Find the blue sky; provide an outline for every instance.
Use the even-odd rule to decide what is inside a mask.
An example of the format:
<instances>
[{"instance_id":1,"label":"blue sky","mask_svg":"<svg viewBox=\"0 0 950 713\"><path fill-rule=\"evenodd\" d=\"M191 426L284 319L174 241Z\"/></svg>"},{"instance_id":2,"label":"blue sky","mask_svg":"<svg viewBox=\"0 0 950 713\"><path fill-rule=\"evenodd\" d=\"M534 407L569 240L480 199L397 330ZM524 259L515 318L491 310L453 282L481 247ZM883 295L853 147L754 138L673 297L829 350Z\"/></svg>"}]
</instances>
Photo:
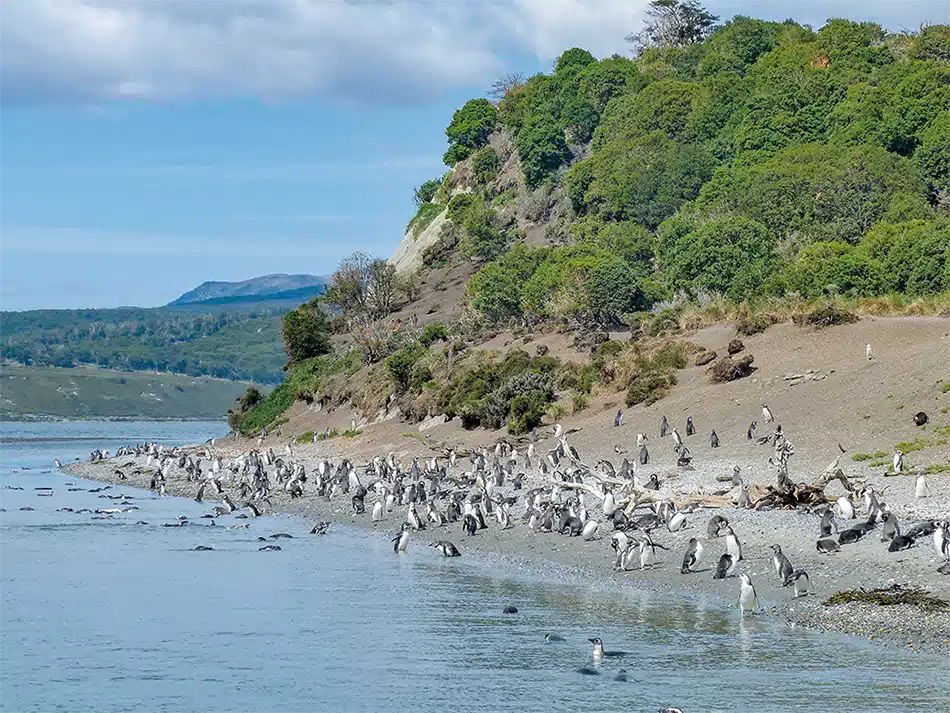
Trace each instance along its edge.
<instances>
[{"instance_id":1,"label":"blue sky","mask_svg":"<svg viewBox=\"0 0 950 713\"><path fill-rule=\"evenodd\" d=\"M562 49L581 45L601 56L624 50L623 35L639 26L641 0L542 0L361 3L260 0L125 0L119 4L74 0L6 0L0 22L0 309L161 305L204 280L238 280L274 272L331 273L340 258L358 249L387 257L396 246L412 213L412 187L443 172L444 128L455 109L505 71L545 72ZM799 2L711 2L708 6L725 19L737 13L778 20L788 17L819 27L830 15L877 21L891 29L915 28L922 22L947 22L947 3L928 0Z\"/></svg>"}]
</instances>

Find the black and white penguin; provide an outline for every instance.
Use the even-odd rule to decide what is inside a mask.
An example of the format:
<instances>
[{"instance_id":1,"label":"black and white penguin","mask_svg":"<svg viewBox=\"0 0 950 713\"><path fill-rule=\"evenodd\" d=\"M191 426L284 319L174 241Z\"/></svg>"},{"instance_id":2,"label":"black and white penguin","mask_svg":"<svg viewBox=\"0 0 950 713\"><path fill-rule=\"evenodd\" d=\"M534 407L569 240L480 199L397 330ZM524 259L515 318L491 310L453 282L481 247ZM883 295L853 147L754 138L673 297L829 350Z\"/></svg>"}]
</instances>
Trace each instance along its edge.
<instances>
[{"instance_id":1,"label":"black and white penguin","mask_svg":"<svg viewBox=\"0 0 950 713\"><path fill-rule=\"evenodd\" d=\"M816 550L821 553L828 554L840 552L840 547L838 543L831 539L819 539L816 544Z\"/></svg>"},{"instance_id":2,"label":"black and white penguin","mask_svg":"<svg viewBox=\"0 0 950 713\"><path fill-rule=\"evenodd\" d=\"M762 415L765 423L770 423L774 421L774 417L772 413L767 404L763 403L762 406Z\"/></svg>"},{"instance_id":3,"label":"black and white penguin","mask_svg":"<svg viewBox=\"0 0 950 713\"><path fill-rule=\"evenodd\" d=\"M470 514L466 514L463 519L462 525L462 529L464 533L470 536L474 536L479 528L478 521L474 515Z\"/></svg>"},{"instance_id":4,"label":"black and white penguin","mask_svg":"<svg viewBox=\"0 0 950 713\"><path fill-rule=\"evenodd\" d=\"M404 523L401 530L392 539L394 553L399 554L406 553L409 541L409 532L411 527L408 523Z\"/></svg>"},{"instance_id":5,"label":"black and white penguin","mask_svg":"<svg viewBox=\"0 0 950 713\"><path fill-rule=\"evenodd\" d=\"M723 579L734 576L738 568L738 560L732 555L728 553L724 553L719 559L716 570L713 576L713 579Z\"/></svg>"},{"instance_id":6,"label":"black and white penguin","mask_svg":"<svg viewBox=\"0 0 950 713\"><path fill-rule=\"evenodd\" d=\"M258 549L260 550L258 551L281 551L281 547L277 545L267 545Z\"/></svg>"},{"instance_id":7,"label":"black and white penguin","mask_svg":"<svg viewBox=\"0 0 950 713\"><path fill-rule=\"evenodd\" d=\"M660 430L660 437L664 437L670 433L670 429L667 417L664 415L662 419Z\"/></svg>"},{"instance_id":8,"label":"black and white penguin","mask_svg":"<svg viewBox=\"0 0 950 713\"><path fill-rule=\"evenodd\" d=\"M828 537L832 535L833 531L837 529L833 510L829 507L823 511L820 527L820 537Z\"/></svg>"},{"instance_id":9,"label":"black and white penguin","mask_svg":"<svg viewBox=\"0 0 950 713\"><path fill-rule=\"evenodd\" d=\"M649 452L645 444L640 447L638 458L640 465L645 465L649 464L650 460Z\"/></svg>"},{"instance_id":10,"label":"black and white penguin","mask_svg":"<svg viewBox=\"0 0 950 713\"><path fill-rule=\"evenodd\" d=\"M328 530L330 523L326 521L321 521L314 526L310 532L310 534L325 535Z\"/></svg>"},{"instance_id":11,"label":"black and white penguin","mask_svg":"<svg viewBox=\"0 0 950 713\"><path fill-rule=\"evenodd\" d=\"M722 528L728 525L728 521L724 516L716 514L711 517L707 525L707 535L711 538L718 538Z\"/></svg>"},{"instance_id":12,"label":"black and white penguin","mask_svg":"<svg viewBox=\"0 0 950 713\"><path fill-rule=\"evenodd\" d=\"M702 545L697 538L691 538L688 544L683 560L680 573L684 574L695 571L701 561L704 550Z\"/></svg>"},{"instance_id":13,"label":"black and white penguin","mask_svg":"<svg viewBox=\"0 0 950 713\"><path fill-rule=\"evenodd\" d=\"M773 566L780 580L784 583L787 577L791 575L794 570L790 562L783 552L778 544L774 544L770 546L773 551Z\"/></svg>"},{"instance_id":14,"label":"black and white penguin","mask_svg":"<svg viewBox=\"0 0 950 713\"><path fill-rule=\"evenodd\" d=\"M784 588L794 584L794 598L807 595L810 583L808 575L805 570L795 570L786 577L783 583Z\"/></svg>"},{"instance_id":15,"label":"black and white penguin","mask_svg":"<svg viewBox=\"0 0 950 713\"><path fill-rule=\"evenodd\" d=\"M835 505L838 509L838 516L842 519L847 520L854 519L855 515L855 509L850 497L846 495L841 495L836 501Z\"/></svg>"},{"instance_id":16,"label":"black and white penguin","mask_svg":"<svg viewBox=\"0 0 950 713\"><path fill-rule=\"evenodd\" d=\"M719 442L719 438L715 430L712 430L710 437L710 448L718 448L720 444Z\"/></svg>"},{"instance_id":17,"label":"black and white penguin","mask_svg":"<svg viewBox=\"0 0 950 713\"><path fill-rule=\"evenodd\" d=\"M888 547L888 552L895 552L905 550L911 548L914 544L914 539L905 535L898 534L892 538Z\"/></svg>"},{"instance_id":18,"label":"black and white penguin","mask_svg":"<svg viewBox=\"0 0 950 713\"><path fill-rule=\"evenodd\" d=\"M725 529L726 548L727 552L735 557L737 562L743 560L741 544L733 529L727 525Z\"/></svg>"},{"instance_id":19,"label":"black and white penguin","mask_svg":"<svg viewBox=\"0 0 950 713\"><path fill-rule=\"evenodd\" d=\"M621 651L605 651L603 641L599 638L589 638L588 641L593 644L594 648L593 653L594 660L599 660L605 658L616 658L625 656L627 652Z\"/></svg>"},{"instance_id":20,"label":"black and white penguin","mask_svg":"<svg viewBox=\"0 0 950 713\"><path fill-rule=\"evenodd\" d=\"M199 545L192 549L194 549L194 551L212 551L215 549L211 546Z\"/></svg>"},{"instance_id":21,"label":"black and white penguin","mask_svg":"<svg viewBox=\"0 0 950 713\"><path fill-rule=\"evenodd\" d=\"M622 409L618 409L618 410L615 416L614 423L614 427L621 427L623 424L623 413Z\"/></svg>"},{"instance_id":22,"label":"black and white penguin","mask_svg":"<svg viewBox=\"0 0 950 713\"><path fill-rule=\"evenodd\" d=\"M545 641L553 643L558 642L565 642L565 638L555 633L548 633L544 637Z\"/></svg>"},{"instance_id":23,"label":"black and white penguin","mask_svg":"<svg viewBox=\"0 0 950 713\"><path fill-rule=\"evenodd\" d=\"M757 427L757 421L752 421L750 425L747 430L747 440L754 440Z\"/></svg>"},{"instance_id":24,"label":"black and white penguin","mask_svg":"<svg viewBox=\"0 0 950 713\"><path fill-rule=\"evenodd\" d=\"M691 436L695 434L695 430L692 417L688 416L686 423L686 435Z\"/></svg>"},{"instance_id":25,"label":"black and white penguin","mask_svg":"<svg viewBox=\"0 0 950 713\"><path fill-rule=\"evenodd\" d=\"M751 577L748 573L743 573L740 577L740 591L738 600L738 604L740 612L740 617L744 617L745 611L753 611L759 607L756 591L752 582Z\"/></svg>"},{"instance_id":26,"label":"black and white penguin","mask_svg":"<svg viewBox=\"0 0 950 713\"><path fill-rule=\"evenodd\" d=\"M438 549L444 557L457 557L461 556L461 553L453 543L448 541L437 541L431 543L430 546Z\"/></svg>"},{"instance_id":27,"label":"black and white penguin","mask_svg":"<svg viewBox=\"0 0 950 713\"><path fill-rule=\"evenodd\" d=\"M892 540L901 534L897 517L893 512L885 512L883 516L883 525L881 542L887 542Z\"/></svg>"}]
</instances>

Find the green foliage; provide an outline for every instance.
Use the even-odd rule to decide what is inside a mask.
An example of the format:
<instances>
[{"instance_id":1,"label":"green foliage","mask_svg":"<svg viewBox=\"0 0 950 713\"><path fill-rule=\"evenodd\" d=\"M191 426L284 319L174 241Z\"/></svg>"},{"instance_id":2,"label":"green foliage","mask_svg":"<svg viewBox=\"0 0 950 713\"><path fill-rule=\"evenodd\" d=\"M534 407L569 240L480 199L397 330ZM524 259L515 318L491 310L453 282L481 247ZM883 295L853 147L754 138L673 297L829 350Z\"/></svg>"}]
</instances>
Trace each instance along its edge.
<instances>
[{"instance_id":1,"label":"green foliage","mask_svg":"<svg viewBox=\"0 0 950 713\"><path fill-rule=\"evenodd\" d=\"M461 243L463 254L472 257L481 262L487 262L496 258L505 252L511 241L512 235L496 227L493 212L489 210L479 210L468 217L464 222L465 234Z\"/></svg>"},{"instance_id":2,"label":"green foliage","mask_svg":"<svg viewBox=\"0 0 950 713\"><path fill-rule=\"evenodd\" d=\"M437 203L428 202L420 205L416 214L407 226L407 231L411 232L414 238L417 238L446 207Z\"/></svg>"},{"instance_id":3,"label":"green foliage","mask_svg":"<svg viewBox=\"0 0 950 713\"><path fill-rule=\"evenodd\" d=\"M517 148L526 184L530 189L538 186L571 156L565 140L563 129L550 117L542 115L527 121L517 137Z\"/></svg>"},{"instance_id":4,"label":"green foliage","mask_svg":"<svg viewBox=\"0 0 950 713\"><path fill-rule=\"evenodd\" d=\"M472 170L474 183L479 186L484 186L495 180L502 166L502 160L495 150L489 146L484 146L475 153L472 160Z\"/></svg>"},{"instance_id":5,"label":"green foliage","mask_svg":"<svg viewBox=\"0 0 950 713\"><path fill-rule=\"evenodd\" d=\"M502 322L518 315L521 311L521 290L523 283L515 271L505 268L497 262L492 262L480 269L471 279L467 290L471 306L492 323Z\"/></svg>"},{"instance_id":6,"label":"green foliage","mask_svg":"<svg viewBox=\"0 0 950 713\"><path fill-rule=\"evenodd\" d=\"M303 433L296 436L295 440L295 444L300 445L314 442L315 432L311 430Z\"/></svg>"},{"instance_id":7,"label":"green foliage","mask_svg":"<svg viewBox=\"0 0 950 713\"><path fill-rule=\"evenodd\" d=\"M950 63L950 25L926 25L921 27L917 36L914 40L909 53L911 57L920 60L933 60L945 63Z\"/></svg>"},{"instance_id":8,"label":"green foliage","mask_svg":"<svg viewBox=\"0 0 950 713\"><path fill-rule=\"evenodd\" d=\"M950 192L950 111L943 111L921 132L921 142L914 154L914 159L932 195Z\"/></svg>"},{"instance_id":9,"label":"green foliage","mask_svg":"<svg viewBox=\"0 0 950 713\"><path fill-rule=\"evenodd\" d=\"M315 300L284 314L282 322L282 335L285 350L291 364L327 353L330 349L329 334L329 323L320 305L319 300Z\"/></svg>"},{"instance_id":10,"label":"green foliage","mask_svg":"<svg viewBox=\"0 0 950 713\"><path fill-rule=\"evenodd\" d=\"M470 100L461 108L454 113L452 121L446 129L446 134L451 145L444 158L446 164L452 166L486 144L497 122L497 112L493 104L488 99L480 98Z\"/></svg>"},{"instance_id":11,"label":"green foliage","mask_svg":"<svg viewBox=\"0 0 950 713\"><path fill-rule=\"evenodd\" d=\"M431 376L425 377L421 374L414 374L415 367L426 351L424 347L417 341L412 341L385 359L386 371L398 390L405 391L409 389L414 377L417 385L427 382Z\"/></svg>"},{"instance_id":12,"label":"green foliage","mask_svg":"<svg viewBox=\"0 0 950 713\"><path fill-rule=\"evenodd\" d=\"M432 179L426 181L415 189L413 198L416 205L420 207L424 204L433 201L436 194L442 186L442 179Z\"/></svg>"},{"instance_id":13,"label":"green foliage","mask_svg":"<svg viewBox=\"0 0 950 713\"><path fill-rule=\"evenodd\" d=\"M787 288L806 297L835 296L867 296L887 292L887 277L881 264L863 252L843 242L816 242L803 249L787 272L786 280Z\"/></svg>"},{"instance_id":14,"label":"green foliage","mask_svg":"<svg viewBox=\"0 0 950 713\"><path fill-rule=\"evenodd\" d=\"M586 50L575 47L564 52L557 60L555 66L555 73L560 74L569 71L577 71L597 62L596 58L591 53Z\"/></svg>"},{"instance_id":15,"label":"green foliage","mask_svg":"<svg viewBox=\"0 0 950 713\"><path fill-rule=\"evenodd\" d=\"M674 229L674 225L667 225L667 230L661 230L660 257L665 275L676 288L725 293L736 299L742 299L754 294L775 268L774 240L764 225L748 218L735 216L712 220L689 232Z\"/></svg>"},{"instance_id":16,"label":"green foliage","mask_svg":"<svg viewBox=\"0 0 950 713\"><path fill-rule=\"evenodd\" d=\"M241 411L246 411L260 403L265 397L258 387L254 386L250 386L242 396L237 399Z\"/></svg>"},{"instance_id":17,"label":"green foliage","mask_svg":"<svg viewBox=\"0 0 950 713\"><path fill-rule=\"evenodd\" d=\"M449 203L447 217L454 222L462 226L467 219L481 204L480 199L474 193L460 193L453 197Z\"/></svg>"},{"instance_id":18,"label":"green foliage","mask_svg":"<svg viewBox=\"0 0 950 713\"><path fill-rule=\"evenodd\" d=\"M852 460L856 462L860 462L877 459L882 459L887 457L888 453L881 450L879 450L873 453L857 453L852 456Z\"/></svg>"},{"instance_id":19,"label":"green foliage","mask_svg":"<svg viewBox=\"0 0 950 713\"><path fill-rule=\"evenodd\" d=\"M588 397L581 393L572 393L572 413L576 415L587 409L589 405L589 401Z\"/></svg>"},{"instance_id":20,"label":"green foliage","mask_svg":"<svg viewBox=\"0 0 950 713\"><path fill-rule=\"evenodd\" d=\"M437 323L430 323L424 327L418 339L421 344L427 347L431 346L436 341L448 341L448 330L444 325Z\"/></svg>"}]
</instances>

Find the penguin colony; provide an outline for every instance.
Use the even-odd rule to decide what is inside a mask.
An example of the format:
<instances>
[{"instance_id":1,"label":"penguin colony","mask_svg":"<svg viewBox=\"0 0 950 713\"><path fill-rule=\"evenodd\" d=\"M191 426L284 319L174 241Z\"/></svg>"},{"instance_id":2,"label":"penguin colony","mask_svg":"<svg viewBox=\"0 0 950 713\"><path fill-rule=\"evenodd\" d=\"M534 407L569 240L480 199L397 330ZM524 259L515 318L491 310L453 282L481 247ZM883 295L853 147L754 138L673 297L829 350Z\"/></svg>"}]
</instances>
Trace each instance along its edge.
<instances>
[{"instance_id":1,"label":"penguin colony","mask_svg":"<svg viewBox=\"0 0 950 713\"><path fill-rule=\"evenodd\" d=\"M409 552L416 537L445 557L462 557L464 542L490 527L502 531L524 526L533 532L607 542L615 572L647 571L669 560L680 563L680 576L710 576L725 583L738 577L737 605L742 615L759 607L751 567L763 569L764 562L747 563L737 530L722 514L704 518L702 502L679 502L655 497L662 486L658 474L642 475L643 466L650 463L649 435L637 433L635 458L623 457L618 467L605 458L590 466L568 439L569 433L558 423L547 438L534 431L521 449L505 441L461 455L454 451L404 462L390 453L359 466L348 460L321 460L309 474L289 443L281 456L266 447L226 461L216 454L211 441L200 453L166 448L159 443L121 447L115 457L146 457L145 468L154 473L149 487L163 495L166 479L172 474L193 483L197 502L214 495L222 501L203 517L253 518L273 509L269 495L278 489L292 498L348 499L354 516L370 518L375 526L396 522L399 527L390 540L397 556ZM950 523L946 518L903 524L883 499L883 494L866 485L827 504L805 510L821 518L815 537L815 551L832 556L876 530L888 552L899 552L931 537L941 573L950 573ZM759 422L771 424L776 420L768 404L762 404L761 416L747 428L747 440L773 447L768 463L775 468L779 487L792 487L788 463L795 450L779 424L765 435L758 435ZM808 571L795 567L778 542L771 545L773 580L795 598L808 595L811 587ZM684 435L663 416L659 428L658 452L671 451L678 467L691 469L692 454L685 440L699 433L691 415L685 422ZM740 508L754 507L738 466L727 480ZM694 529L682 554L671 553L664 534ZM928 497L929 487L924 473L918 472L914 487L916 497ZM898 449L893 456L894 471L903 470L903 454ZM108 451L93 451L89 460L99 462L109 459ZM623 410L613 415L613 427L623 426ZM311 534L325 534L330 523L319 523ZM720 437L712 430L709 445L718 447ZM425 530L439 530L439 537L424 537ZM135 462L127 462L116 473L124 473ZM541 484L527 489L528 478ZM458 533L455 542L443 533ZM265 545L262 550L280 549L275 545ZM628 452L617 446L618 456Z\"/></svg>"}]
</instances>

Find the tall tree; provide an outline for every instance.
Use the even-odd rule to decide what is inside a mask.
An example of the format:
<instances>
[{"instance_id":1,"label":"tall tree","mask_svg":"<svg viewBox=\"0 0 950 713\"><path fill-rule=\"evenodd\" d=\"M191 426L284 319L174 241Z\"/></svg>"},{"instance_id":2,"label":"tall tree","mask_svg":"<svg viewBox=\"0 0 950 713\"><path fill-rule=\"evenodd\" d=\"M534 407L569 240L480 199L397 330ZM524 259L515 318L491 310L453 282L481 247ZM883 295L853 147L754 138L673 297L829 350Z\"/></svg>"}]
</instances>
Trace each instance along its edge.
<instances>
[{"instance_id":1,"label":"tall tree","mask_svg":"<svg viewBox=\"0 0 950 713\"><path fill-rule=\"evenodd\" d=\"M633 45L635 51L638 55L650 47L682 47L701 42L712 32L719 17L710 13L695 0L652 0L646 11L647 21L640 32L630 34L625 39Z\"/></svg>"}]
</instances>

